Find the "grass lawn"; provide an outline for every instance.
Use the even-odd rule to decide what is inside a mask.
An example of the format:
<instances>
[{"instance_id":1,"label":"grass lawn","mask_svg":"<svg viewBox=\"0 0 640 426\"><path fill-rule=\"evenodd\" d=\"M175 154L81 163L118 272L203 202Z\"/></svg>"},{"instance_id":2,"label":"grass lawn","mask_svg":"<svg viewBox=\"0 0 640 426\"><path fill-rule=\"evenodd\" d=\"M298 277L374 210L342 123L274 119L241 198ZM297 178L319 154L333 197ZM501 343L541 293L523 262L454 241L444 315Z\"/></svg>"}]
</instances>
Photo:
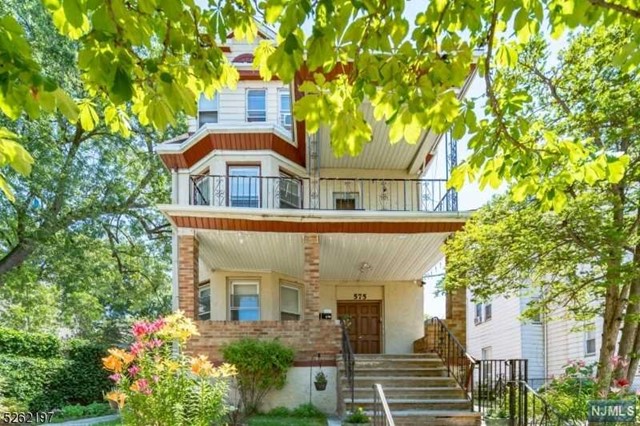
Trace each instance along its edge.
<instances>
[{"instance_id":1,"label":"grass lawn","mask_svg":"<svg viewBox=\"0 0 640 426\"><path fill-rule=\"evenodd\" d=\"M320 418L284 417L257 415L250 418L248 422L249 426L326 426L327 423L325 419Z\"/></svg>"},{"instance_id":2,"label":"grass lawn","mask_svg":"<svg viewBox=\"0 0 640 426\"><path fill-rule=\"evenodd\" d=\"M116 419L116 420L107 421L107 422L96 423L94 426L121 426L122 424L121 420L120 419Z\"/></svg>"}]
</instances>

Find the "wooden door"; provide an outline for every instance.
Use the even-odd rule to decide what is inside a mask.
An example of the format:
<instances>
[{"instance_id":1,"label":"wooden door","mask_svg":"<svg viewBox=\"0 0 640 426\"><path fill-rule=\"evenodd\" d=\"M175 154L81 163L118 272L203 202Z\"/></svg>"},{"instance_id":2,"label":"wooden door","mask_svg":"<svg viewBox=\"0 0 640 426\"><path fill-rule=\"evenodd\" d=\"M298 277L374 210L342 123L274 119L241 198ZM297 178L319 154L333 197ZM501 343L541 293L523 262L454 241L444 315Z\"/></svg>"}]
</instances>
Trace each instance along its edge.
<instances>
[{"instance_id":1,"label":"wooden door","mask_svg":"<svg viewBox=\"0 0 640 426\"><path fill-rule=\"evenodd\" d=\"M381 352L381 301L355 301L338 301L337 307L338 313L338 318L346 316L350 317L349 335L352 347L355 354L376 354Z\"/></svg>"}]
</instances>

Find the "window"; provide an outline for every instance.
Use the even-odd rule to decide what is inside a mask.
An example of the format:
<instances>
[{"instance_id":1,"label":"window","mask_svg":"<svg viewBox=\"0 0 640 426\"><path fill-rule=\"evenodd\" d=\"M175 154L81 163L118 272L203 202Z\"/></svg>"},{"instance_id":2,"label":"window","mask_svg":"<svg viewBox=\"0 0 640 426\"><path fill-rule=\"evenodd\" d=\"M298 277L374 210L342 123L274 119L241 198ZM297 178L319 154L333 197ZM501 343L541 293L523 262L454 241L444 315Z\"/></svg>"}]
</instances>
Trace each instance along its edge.
<instances>
[{"instance_id":1,"label":"window","mask_svg":"<svg viewBox=\"0 0 640 426\"><path fill-rule=\"evenodd\" d=\"M290 129L292 125L291 104L291 100L289 91L282 90L278 92L279 100L279 124L286 129Z\"/></svg>"},{"instance_id":2,"label":"window","mask_svg":"<svg viewBox=\"0 0 640 426\"><path fill-rule=\"evenodd\" d=\"M210 194L211 176L209 176L209 169L205 169L200 173L192 177L193 191L193 205L210 205Z\"/></svg>"},{"instance_id":3,"label":"window","mask_svg":"<svg viewBox=\"0 0 640 426\"><path fill-rule=\"evenodd\" d=\"M359 194L356 192L333 192L334 200L334 206L335 210L355 210L360 208L359 201Z\"/></svg>"},{"instance_id":4,"label":"window","mask_svg":"<svg viewBox=\"0 0 640 426\"><path fill-rule=\"evenodd\" d=\"M490 346L486 347L481 349L481 359L483 360L487 360L492 358L492 347Z\"/></svg>"},{"instance_id":5,"label":"window","mask_svg":"<svg viewBox=\"0 0 640 426\"><path fill-rule=\"evenodd\" d=\"M480 303L476 303L475 306L475 310L474 323L477 324L481 323L482 321L482 304Z\"/></svg>"},{"instance_id":6,"label":"window","mask_svg":"<svg viewBox=\"0 0 640 426\"><path fill-rule=\"evenodd\" d=\"M257 89L247 90L247 98L246 121L249 122L266 122L266 91L262 89L256 90Z\"/></svg>"},{"instance_id":7,"label":"window","mask_svg":"<svg viewBox=\"0 0 640 426\"><path fill-rule=\"evenodd\" d=\"M595 330L587 330L585 333L585 355L588 356L595 355L596 353L596 334ZM592 324L591 327L595 327L595 324Z\"/></svg>"},{"instance_id":8,"label":"window","mask_svg":"<svg viewBox=\"0 0 640 426\"><path fill-rule=\"evenodd\" d=\"M284 172L280 172L280 208L300 209L302 206L302 199L301 195L302 183L299 179Z\"/></svg>"},{"instance_id":9,"label":"window","mask_svg":"<svg viewBox=\"0 0 640 426\"><path fill-rule=\"evenodd\" d=\"M199 117L198 115L199 128L200 127L205 124L210 123L218 123L218 111L219 107L218 96L214 95L213 99L209 99L203 94L199 97L198 108Z\"/></svg>"},{"instance_id":10,"label":"window","mask_svg":"<svg viewBox=\"0 0 640 426\"><path fill-rule=\"evenodd\" d=\"M260 317L259 288L259 283L255 281L233 280L230 285L231 294L230 301L230 320L235 321L258 321Z\"/></svg>"},{"instance_id":11,"label":"window","mask_svg":"<svg viewBox=\"0 0 640 426\"><path fill-rule=\"evenodd\" d=\"M198 290L199 307L198 312L198 320L211 320L211 291L210 284L208 281L202 284L201 284Z\"/></svg>"},{"instance_id":12,"label":"window","mask_svg":"<svg viewBox=\"0 0 640 426\"><path fill-rule=\"evenodd\" d=\"M228 204L232 207L260 207L260 166L228 166L229 191Z\"/></svg>"},{"instance_id":13,"label":"window","mask_svg":"<svg viewBox=\"0 0 640 426\"><path fill-rule=\"evenodd\" d=\"M488 303L484 305L484 321L487 321L491 319L492 317L492 304L490 303Z\"/></svg>"},{"instance_id":14,"label":"window","mask_svg":"<svg viewBox=\"0 0 640 426\"><path fill-rule=\"evenodd\" d=\"M281 320L300 320L300 291L297 287L286 285L280 285L280 304Z\"/></svg>"}]
</instances>

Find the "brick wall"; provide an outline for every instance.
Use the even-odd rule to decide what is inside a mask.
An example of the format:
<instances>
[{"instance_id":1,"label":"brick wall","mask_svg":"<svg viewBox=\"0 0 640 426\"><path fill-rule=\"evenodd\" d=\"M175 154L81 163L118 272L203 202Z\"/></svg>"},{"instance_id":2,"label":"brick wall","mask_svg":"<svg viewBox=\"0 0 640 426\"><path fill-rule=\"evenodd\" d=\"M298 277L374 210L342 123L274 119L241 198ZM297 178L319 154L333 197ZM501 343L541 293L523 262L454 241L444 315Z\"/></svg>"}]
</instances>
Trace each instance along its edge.
<instances>
[{"instance_id":1,"label":"brick wall","mask_svg":"<svg viewBox=\"0 0 640 426\"><path fill-rule=\"evenodd\" d=\"M467 299L466 288L460 288L456 290L448 292L446 296L446 318L444 322L451 332L458 340L462 345L466 347L467 343L466 327L467 323L466 316L467 315L466 308Z\"/></svg>"},{"instance_id":2,"label":"brick wall","mask_svg":"<svg viewBox=\"0 0 640 426\"><path fill-rule=\"evenodd\" d=\"M199 267L198 263L199 257L199 243L194 235L180 235L178 238L178 287L179 291L178 298L178 303L179 309L183 311L186 317L195 319L196 311L198 304L198 294L197 287L199 283Z\"/></svg>"},{"instance_id":3,"label":"brick wall","mask_svg":"<svg viewBox=\"0 0 640 426\"><path fill-rule=\"evenodd\" d=\"M320 251L319 238L318 234L304 234L304 265L303 278L305 286L305 290L304 319L309 320L318 319L320 310Z\"/></svg>"},{"instance_id":4,"label":"brick wall","mask_svg":"<svg viewBox=\"0 0 640 426\"><path fill-rule=\"evenodd\" d=\"M334 321L313 319L315 320L285 321L260 321L250 322L228 321L196 321L201 336L195 336L190 340L187 350L193 353L208 355L210 359L218 361L222 359L221 347L226 344L240 339L244 337L252 337L271 340L277 338L284 344L293 348L296 352L296 363L308 362L319 353L323 354L323 358L332 357L341 352L341 332L340 325Z\"/></svg>"},{"instance_id":5,"label":"brick wall","mask_svg":"<svg viewBox=\"0 0 640 426\"><path fill-rule=\"evenodd\" d=\"M467 348L466 317L467 317L466 306L466 289L459 289L453 292L448 292L446 296L446 317L443 322L449 330L464 347ZM427 352L432 351L435 343L435 327L426 322L424 329L424 337L414 341L413 347L414 353Z\"/></svg>"}]
</instances>

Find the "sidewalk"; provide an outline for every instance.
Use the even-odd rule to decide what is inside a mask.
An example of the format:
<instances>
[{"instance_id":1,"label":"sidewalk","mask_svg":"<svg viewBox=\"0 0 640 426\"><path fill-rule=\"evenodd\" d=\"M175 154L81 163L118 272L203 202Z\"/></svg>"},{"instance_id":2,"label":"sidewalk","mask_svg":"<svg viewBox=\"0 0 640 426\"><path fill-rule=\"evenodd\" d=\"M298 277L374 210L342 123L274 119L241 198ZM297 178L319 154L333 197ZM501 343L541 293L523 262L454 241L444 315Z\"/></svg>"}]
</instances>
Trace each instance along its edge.
<instances>
[{"instance_id":1,"label":"sidewalk","mask_svg":"<svg viewBox=\"0 0 640 426\"><path fill-rule=\"evenodd\" d=\"M84 426L93 425L118 419L119 415L115 414L106 416L91 418L69 421L61 423L57 423L54 425L61 426Z\"/></svg>"}]
</instances>

